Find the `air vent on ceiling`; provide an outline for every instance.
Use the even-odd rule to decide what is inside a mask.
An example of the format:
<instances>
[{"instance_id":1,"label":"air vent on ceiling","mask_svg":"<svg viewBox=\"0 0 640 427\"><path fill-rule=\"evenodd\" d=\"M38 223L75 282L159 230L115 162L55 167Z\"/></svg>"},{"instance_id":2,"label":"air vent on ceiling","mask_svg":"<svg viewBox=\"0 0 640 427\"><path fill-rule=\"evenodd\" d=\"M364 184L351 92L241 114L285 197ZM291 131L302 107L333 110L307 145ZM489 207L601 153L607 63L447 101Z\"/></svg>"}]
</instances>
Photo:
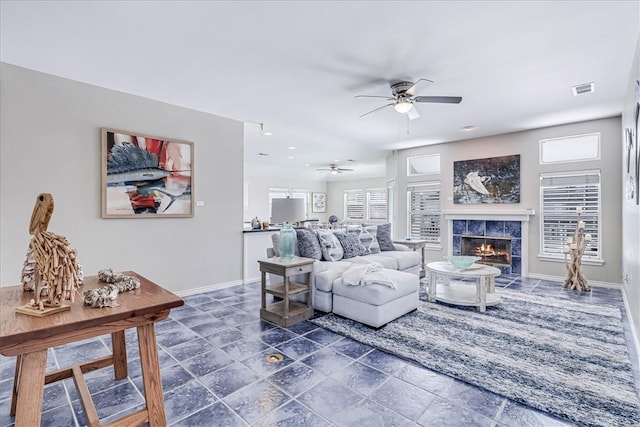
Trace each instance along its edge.
<instances>
[{"instance_id":1,"label":"air vent on ceiling","mask_svg":"<svg viewBox=\"0 0 640 427\"><path fill-rule=\"evenodd\" d=\"M595 91L595 84L596 83L593 82L589 83L585 83L577 85L572 88L574 97L575 96L582 95L582 94L591 93Z\"/></svg>"}]
</instances>

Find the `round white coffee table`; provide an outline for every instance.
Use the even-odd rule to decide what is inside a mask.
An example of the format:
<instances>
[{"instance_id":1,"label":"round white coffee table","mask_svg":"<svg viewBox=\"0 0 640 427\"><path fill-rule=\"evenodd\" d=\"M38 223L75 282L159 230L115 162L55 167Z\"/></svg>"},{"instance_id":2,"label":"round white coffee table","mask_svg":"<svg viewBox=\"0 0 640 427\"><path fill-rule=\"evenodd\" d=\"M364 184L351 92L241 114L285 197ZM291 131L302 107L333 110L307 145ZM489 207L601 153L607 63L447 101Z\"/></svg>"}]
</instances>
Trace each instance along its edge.
<instances>
[{"instance_id":1,"label":"round white coffee table","mask_svg":"<svg viewBox=\"0 0 640 427\"><path fill-rule=\"evenodd\" d=\"M427 268L429 272L428 297L430 302L439 301L456 305L479 307L479 312L485 312L487 307L500 303L500 296L495 293L495 284L494 279L501 274L499 268L481 264L473 264L470 268L463 270L456 270L454 266L446 260L427 264ZM475 278L475 289L471 286L472 282L461 282L451 283L449 278Z\"/></svg>"}]
</instances>

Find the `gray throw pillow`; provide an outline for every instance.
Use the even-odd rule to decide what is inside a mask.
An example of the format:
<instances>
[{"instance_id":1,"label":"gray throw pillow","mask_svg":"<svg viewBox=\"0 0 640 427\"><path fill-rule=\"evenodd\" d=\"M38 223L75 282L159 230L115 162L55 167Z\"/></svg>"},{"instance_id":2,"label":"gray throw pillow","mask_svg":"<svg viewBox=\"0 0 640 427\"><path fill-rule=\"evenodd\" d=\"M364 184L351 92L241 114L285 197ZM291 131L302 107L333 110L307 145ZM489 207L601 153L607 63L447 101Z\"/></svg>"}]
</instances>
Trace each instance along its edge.
<instances>
[{"instance_id":1,"label":"gray throw pillow","mask_svg":"<svg viewBox=\"0 0 640 427\"><path fill-rule=\"evenodd\" d=\"M338 261L343 258L344 253L341 245L338 239L335 235L331 230L317 230L318 239L322 250L323 259L327 261Z\"/></svg>"},{"instance_id":2,"label":"gray throw pillow","mask_svg":"<svg viewBox=\"0 0 640 427\"><path fill-rule=\"evenodd\" d=\"M301 228L303 229L296 229L298 245L300 256L317 260L322 260L322 252L318 238L315 232L312 230Z\"/></svg>"},{"instance_id":3,"label":"gray throw pillow","mask_svg":"<svg viewBox=\"0 0 640 427\"><path fill-rule=\"evenodd\" d=\"M338 239L343 249L344 254L342 259L347 259L352 258L356 256L361 256L365 254L365 249L360 242L358 236L352 233L336 233L335 235Z\"/></svg>"},{"instance_id":4,"label":"gray throw pillow","mask_svg":"<svg viewBox=\"0 0 640 427\"><path fill-rule=\"evenodd\" d=\"M376 234L379 247L381 251L394 251L395 249L392 241L391 234L391 223L386 224L378 225Z\"/></svg>"}]
</instances>

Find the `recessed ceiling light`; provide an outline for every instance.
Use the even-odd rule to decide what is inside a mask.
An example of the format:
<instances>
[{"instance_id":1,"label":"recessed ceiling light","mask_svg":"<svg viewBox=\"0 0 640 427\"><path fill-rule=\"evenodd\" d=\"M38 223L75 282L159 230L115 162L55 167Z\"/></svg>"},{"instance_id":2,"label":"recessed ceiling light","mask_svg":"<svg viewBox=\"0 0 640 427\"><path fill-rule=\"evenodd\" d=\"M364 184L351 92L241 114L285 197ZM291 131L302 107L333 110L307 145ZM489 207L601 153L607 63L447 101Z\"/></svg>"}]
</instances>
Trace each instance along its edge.
<instances>
[{"instance_id":1,"label":"recessed ceiling light","mask_svg":"<svg viewBox=\"0 0 640 427\"><path fill-rule=\"evenodd\" d=\"M293 159L296 157L292 156L288 156L288 159Z\"/></svg>"},{"instance_id":2,"label":"recessed ceiling light","mask_svg":"<svg viewBox=\"0 0 640 427\"><path fill-rule=\"evenodd\" d=\"M583 94L594 92L595 92L595 85L594 81L589 83L585 83L577 85L572 87L573 95L576 96Z\"/></svg>"},{"instance_id":3,"label":"recessed ceiling light","mask_svg":"<svg viewBox=\"0 0 640 427\"><path fill-rule=\"evenodd\" d=\"M309 167L311 165L307 163L306 165L305 163L305 167Z\"/></svg>"},{"instance_id":4,"label":"recessed ceiling light","mask_svg":"<svg viewBox=\"0 0 640 427\"><path fill-rule=\"evenodd\" d=\"M263 135L266 136L270 136L274 134L271 132L264 132Z\"/></svg>"},{"instance_id":5,"label":"recessed ceiling light","mask_svg":"<svg viewBox=\"0 0 640 427\"><path fill-rule=\"evenodd\" d=\"M290 150L294 150L297 148L294 146L289 146L288 149Z\"/></svg>"},{"instance_id":6,"label":"recessed ceiling light","mask_svg":"<svg viewBox=\"0 0 640 427\"><path fill-rule=\"evenodd\" d=\"M465 126L460 129L463 131L470 131L476 129L476 126L470 125L469 126Z\"/></svg>"},{"instance_id":7,"label":"recessed ceiling light","mask_svg":"<svg viewBox=\"0 0 640 427\"><path fill-rule=\"evenodd\" d=\"M341 160L336 159L336 160L333 161L336 162L336 163L340 161Z\"/></svg>"}]
</instances>

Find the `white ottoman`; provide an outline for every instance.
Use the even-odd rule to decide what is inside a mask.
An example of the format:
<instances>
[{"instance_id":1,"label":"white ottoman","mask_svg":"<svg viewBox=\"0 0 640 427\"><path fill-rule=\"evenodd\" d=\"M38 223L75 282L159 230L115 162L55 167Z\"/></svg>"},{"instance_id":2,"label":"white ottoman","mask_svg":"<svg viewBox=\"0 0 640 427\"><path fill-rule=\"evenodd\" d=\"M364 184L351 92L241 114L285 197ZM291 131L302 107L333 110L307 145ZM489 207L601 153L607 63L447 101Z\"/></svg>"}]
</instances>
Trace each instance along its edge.
<instances>
[{"instance_id":1,"label":"white ottoman","mask_svg":"<svg viewBox=\"0 0 640 427\"><path fill-rule=\"evenodd\" d=\"M383 269L396 282L397 288L395 289L385 285L377 284L358 286L344 284L341 278L336 279L333 284L333 313L362 323L373 327L378 328L403 315L417 309L419 297L419 279L416 275L395 270Z\"/></svg>"}]
</instances>

